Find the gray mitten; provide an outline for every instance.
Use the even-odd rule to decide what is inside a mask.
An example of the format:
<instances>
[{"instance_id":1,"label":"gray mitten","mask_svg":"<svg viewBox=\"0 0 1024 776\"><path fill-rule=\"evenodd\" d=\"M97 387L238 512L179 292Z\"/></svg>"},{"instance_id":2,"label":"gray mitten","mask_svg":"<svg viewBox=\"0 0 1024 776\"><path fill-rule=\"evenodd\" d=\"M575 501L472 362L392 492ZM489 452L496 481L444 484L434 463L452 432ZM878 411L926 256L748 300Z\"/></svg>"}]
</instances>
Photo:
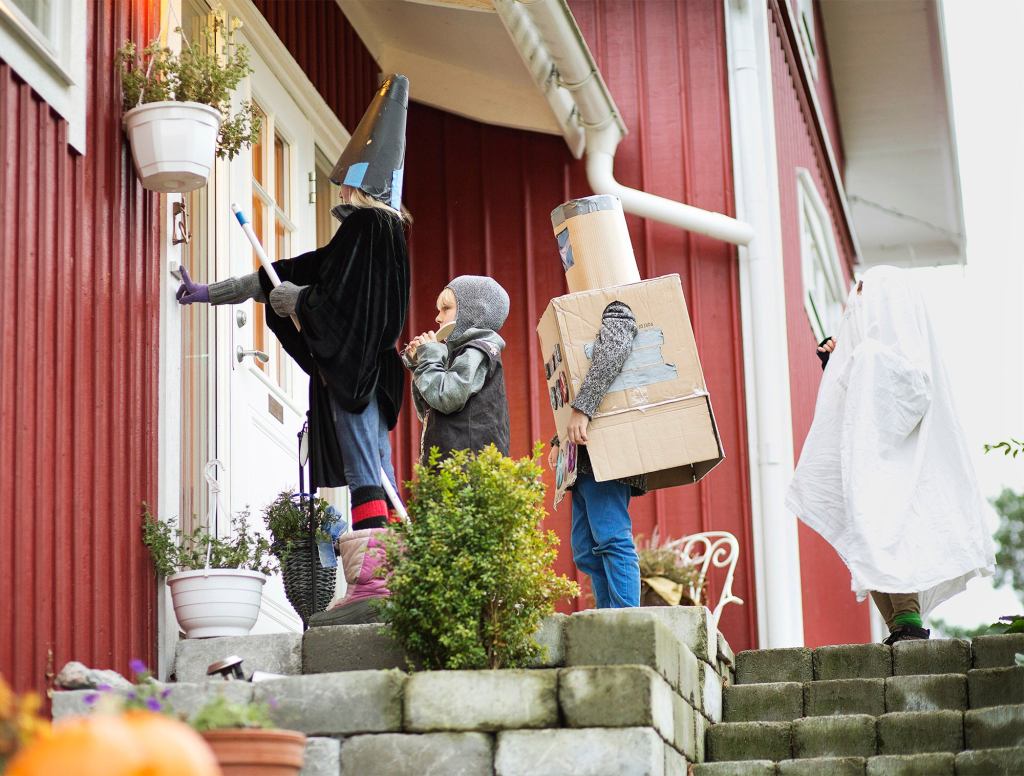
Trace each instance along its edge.
<instances>
[{"instance_id":1,"label":"gray mitten","mask_svg":"<svg viewBox=\"0 0 1024 776\"><path fill-rule=\"evenodd\" d=\"M306 286L299 286L287 281L285 281L271 291L269 298L270 303L275 312L282 317L287 317L294 314L299 294Z\"/></svg>"}]
</instances>

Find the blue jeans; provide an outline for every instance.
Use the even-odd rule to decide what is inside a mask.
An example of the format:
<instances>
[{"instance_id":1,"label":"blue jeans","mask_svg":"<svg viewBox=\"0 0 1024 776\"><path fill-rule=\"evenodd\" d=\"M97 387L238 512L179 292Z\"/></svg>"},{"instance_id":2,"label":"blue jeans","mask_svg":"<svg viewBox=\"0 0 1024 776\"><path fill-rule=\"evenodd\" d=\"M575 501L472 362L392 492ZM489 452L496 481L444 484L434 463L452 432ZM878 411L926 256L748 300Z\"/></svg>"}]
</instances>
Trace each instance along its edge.
<instances>
[{"instance_id":1,"label":"blue jeans","mask_svg":"<svg viewBox=\"0 0 1024 776\"><path fill-rule=\"evenodd\" d=\"M382 467L393 487L397 489L387 425L374 398L362 413L356 414L345 410L331 398L331 404L337 436L343 460L345 476L351 491L365 486L382 487L381 472Z\"/></svg>"},{"instance_id":2,"label":"blue jeans","mask_svg":"<svg viewBox=\"0 0 1024 776\"><path fill-rule=\"evenodd\" d=\"M631 493L629 486L616 481L597 482L591 473L579 473L572 492L572 515L571 544L576 567L591 577L591 584L597 608L619 608L640 606L640 571L628 509Z\"/></svg>"}]
</instances>

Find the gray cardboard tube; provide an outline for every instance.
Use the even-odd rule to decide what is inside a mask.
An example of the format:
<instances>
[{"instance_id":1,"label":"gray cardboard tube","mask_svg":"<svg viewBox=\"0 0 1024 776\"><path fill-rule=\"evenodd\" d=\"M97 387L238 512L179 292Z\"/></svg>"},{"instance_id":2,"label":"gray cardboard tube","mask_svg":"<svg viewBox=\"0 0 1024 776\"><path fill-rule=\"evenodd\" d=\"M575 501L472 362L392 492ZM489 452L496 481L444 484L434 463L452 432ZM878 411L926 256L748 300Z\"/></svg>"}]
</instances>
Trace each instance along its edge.
<instances>
[{"instance_id":1,"label":"gray cardboard tube","mask_svg":"<svg viewBox=\"0 0 1024 776\"><path fill-rule=\"evenodd\" d=\"M568 219L579 215L606 210L621 210L621 203L618 197L611 195L594 195L586 197L567 201L554 209L551 214L552 225L555 230Z\"/></svg>"}]
</instances>

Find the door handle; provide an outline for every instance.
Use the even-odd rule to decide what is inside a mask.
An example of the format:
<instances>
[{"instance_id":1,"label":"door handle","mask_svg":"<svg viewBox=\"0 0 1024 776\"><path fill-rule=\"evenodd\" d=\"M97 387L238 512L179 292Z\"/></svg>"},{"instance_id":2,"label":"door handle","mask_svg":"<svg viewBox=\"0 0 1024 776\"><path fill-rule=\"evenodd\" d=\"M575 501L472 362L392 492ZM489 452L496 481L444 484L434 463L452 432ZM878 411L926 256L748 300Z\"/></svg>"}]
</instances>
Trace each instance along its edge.
<instances>
[{"instance_id":1,"label":"door handle","mask_svg":"<svg viewBox=\"0 0 1024 776\"><path fill-rule=\"evenodd\" d=\"M262 351L253 349L254 350L245 350L240 344L236 349L236 358L239 363L242 363L247 356L251 356L263 364L267 364L269 361L269 355Z\"/></svg>"}]
</instances>

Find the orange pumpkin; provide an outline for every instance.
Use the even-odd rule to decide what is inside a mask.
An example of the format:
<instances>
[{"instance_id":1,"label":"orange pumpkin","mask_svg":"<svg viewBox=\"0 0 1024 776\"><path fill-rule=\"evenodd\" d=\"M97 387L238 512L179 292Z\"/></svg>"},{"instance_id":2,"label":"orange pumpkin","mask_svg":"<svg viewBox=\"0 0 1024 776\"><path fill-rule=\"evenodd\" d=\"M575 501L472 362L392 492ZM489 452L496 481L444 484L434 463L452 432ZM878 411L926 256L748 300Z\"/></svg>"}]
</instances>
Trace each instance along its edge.
<instances>
[{"instance_id":1,"label":"orange pumpkin","mask_svg":"<svg viewBox=\"0 0 1024 776\"><path fill-rule=\"evenodd\" d=\"M8 767L5 776L54 776L59 773L80 776L223 776L212 752L201 736L183 723L162 715L143 711L133 711L120 715L98 715L68 719L55 725L51 735L38 739L21 751Z\"/></svg>"}]
</instances>

